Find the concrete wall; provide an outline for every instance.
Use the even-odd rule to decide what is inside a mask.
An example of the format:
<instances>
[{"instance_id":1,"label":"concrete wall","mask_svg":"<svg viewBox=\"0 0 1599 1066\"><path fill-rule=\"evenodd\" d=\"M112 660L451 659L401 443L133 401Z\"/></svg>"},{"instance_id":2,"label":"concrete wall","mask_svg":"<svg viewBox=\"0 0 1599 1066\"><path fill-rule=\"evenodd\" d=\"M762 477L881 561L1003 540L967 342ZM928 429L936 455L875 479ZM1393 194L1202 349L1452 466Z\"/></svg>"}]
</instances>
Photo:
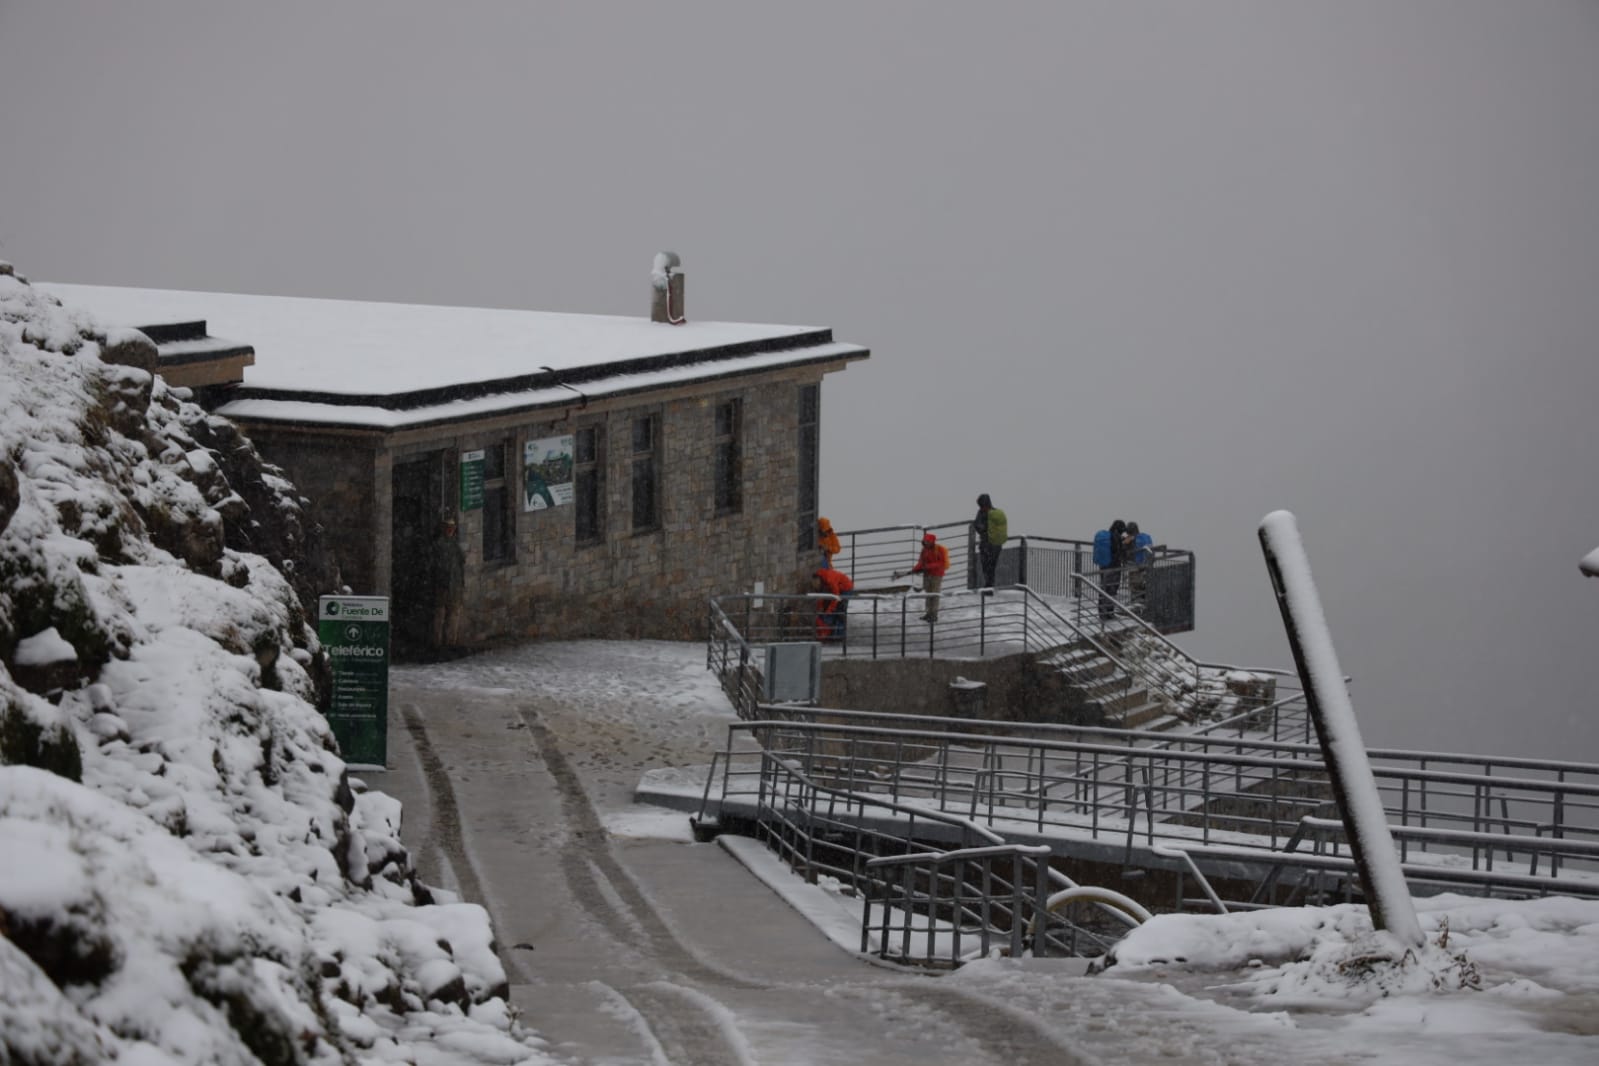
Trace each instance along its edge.
<instances>
[{"instance_id":1,"label":"concrete wall","mask_svg":"<svg viewBox=\"0 0 1599 1066\"><path fill-rule=\"evenodd\" d=\"M1030 655L1020 654L999 659L960 661L928 659L824 659L820 706L840 709L952 717L984 718L992 721L1098 725L1098 717L1081 710L1056 671L1038 666ZM958 677L986 685L980 694L951 687Z\"/></svg>"}]
</instances>

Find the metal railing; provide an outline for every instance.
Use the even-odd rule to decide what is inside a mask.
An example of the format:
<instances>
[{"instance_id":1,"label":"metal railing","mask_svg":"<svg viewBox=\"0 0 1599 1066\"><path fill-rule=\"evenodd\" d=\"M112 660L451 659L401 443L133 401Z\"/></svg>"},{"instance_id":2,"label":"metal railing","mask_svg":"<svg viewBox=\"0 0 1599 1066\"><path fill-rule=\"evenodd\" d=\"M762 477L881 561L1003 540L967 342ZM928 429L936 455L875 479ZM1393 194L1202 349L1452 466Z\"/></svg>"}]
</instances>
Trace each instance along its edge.
<instances>
[{"instance_id":1,"label":"metal railing","mask_svg":"<svg viewBox=\"0 0 1599 1066\"><path fill-rule=\"evenodd\" d=\"M1317 746L1254 737L1188 736L1108 729L920 718L788 706L762 707L760 720L730 726L730 736L747 735L763 750L830 788L931 813L958 815L997 832L1116 843L1129 856L1135 846L1233 849L1260 859L1304 836L1305 819L1337 815ZM1599 871L1592 842L1599 841L1599 765L1374 748L1369 756L1407 870L1417 879L1490 893L1599 895ZM745 756L730 751L722 761L722 792L733 797L755 790ZM1337 858L1341 843L1324 833L1324 855Z\"/></svg>"},{"instance_id":2,"label":"metal railing","mask_svg":"<svg viewBox=\"0 0 1599 1066\"><path fill-rule=\"evenodd\" d=\"M1047 907L1050 892L1081 887L1050 865L1050 847L1007 843L995 832L968 819L839 787L810 772L790 754L761 749L739 753L757 765L755 832L770 848L808 882L833 877L843 890L863 900L861 951L899 962L951 967L999 949L1014 955L1078 952L1085 941L1099 954L1137 919L1107 907L1102 910L1117 924L1074 920ZM926 842L929 834L942 837L954 847ZM734 755L730 752L719 761L725 773ZM697 822L708 819L704 803Z\"/></svg>"},{"instance_id":3,"label":"metal railing","mask_svg":"<svg viewBox=\"0 0 1599 1066\"><path fill-rule=\"evenodd\" d=\"M878 956L926 965L955 964L973 954L962 944L976 940L976 957L987 956L1000 943L1016 958L1034 945L1028 929L1047 913L1047 878L1041 875L1041 863L1047 864L1050 853L1048 846L998 845L870 858L864 863L868 873L861 950L868 953L875 934ZM1037 954L1048 954L1049 941L1041 940Z\"/></svg>"},{"instance_id":4,"label":"metal railing","mask_svg":"<svg viewBox=\"0 0 1599 1066\"><path fill-rule=\"evenodd\" d=\"M1091 682L1095 699L1114 720L1146 695L1169 703L1174 711L1183 688L1172 685L1150 656L1129 654L1134 645L1077 628L1055 609L1054 604L1022 585L1004 590L943 593L940 620L935 626L918 622L923 608L920 594L860 594L848 597L844 626L828 625L827 655L872 660L913 658L976 659L1032 652L1071 675L1073 650L1104 667L1103 676ZM737 660L742 671L757 648L770 644L818 640L817 614L830 597L814 595L738 595L712 599L708 620L708 665L721 673ZM733 699L742 712L749 709L749 700Z\"/></svg>"},{"instance_id":5,"label":"metal railing","mask_svg":"<svg viewBox=\"0 0 1599 1066\"><path fill-rule=\"evenodd\" d=\"M1024 534L1008 538L996 565L996 586L1026 585L1043 596L1078 597L1085 595L1082 580L1101 590L1115 588L1114 600L1129 610L1139 601L1144 618L1163 634L1193 630L1195 611L1195 553L1162 545L1146 549L1151 558L1147 564L1106 570L1094 565L1092 541ZM910 569L918 558L923 532L933 532L950 550L950 566L943 583L948 590L976 590L981 582L976 540L969 520L921 525L898 525L840 532L841 551L833 564L847 573L863 591L897 584L896 574Z\"/></svg>"},{"instance_id":6,"label":"metal railing","mask_svg":"<svg viewBox=\"0 0 1599 1066\"><path fill-rule=\"evenodd\" d=\"M750 717L764 694L762 668L753 648L717 601L713 599L709 606L707 653L707 666L717 677L723 689L740 717Z\"/></svg>"},{"instance_id":7,"label":"metal railing","mask_svg":"<svg viewBox=\"0 0 1599 1066\"><path fill-rule=\"evenodd\" d=\"M1060 670L1110 721L1126 724L1128 711L1154 703L1165 713L1189 719L1208 714L1232 716L1245 711L1263 711L1278 703L1277 687L1293 675L1205 668L1133 611L1090 584L1090 597L1047 597L1028 587L942 593L938 623L930 624L921 619L926 594L902 591L856 594L845 599L844 626L825 626L828 654L846 658L893 659L916 657L947 659L988 658L1026 652ZM712 599L707 620L708 666L718 672L741 714L752 706L749 699L738 695L726 672L736 660L739 680L748 677L753 650L768 644L816 640L824 634L816 615L832 598L816 595L737 594ZM1230 682L1229 675L1243 676L1241 683ZM1103 615L1094 603L1107 605Z\"/></svg>"}]
</instances>

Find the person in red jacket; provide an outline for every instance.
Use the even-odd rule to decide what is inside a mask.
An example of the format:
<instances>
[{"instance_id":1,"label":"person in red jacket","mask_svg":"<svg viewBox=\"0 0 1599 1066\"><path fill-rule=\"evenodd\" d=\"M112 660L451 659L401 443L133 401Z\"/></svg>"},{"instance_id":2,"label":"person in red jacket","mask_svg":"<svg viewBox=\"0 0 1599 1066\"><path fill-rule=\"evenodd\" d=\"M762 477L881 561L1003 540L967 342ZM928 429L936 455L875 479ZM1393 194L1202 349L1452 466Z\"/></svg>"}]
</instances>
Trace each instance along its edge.
<instances>
[{"instance_id":1,"label":"person in red jacket","mask_svg":"<svg viewBox=\"0 0 1599 1066\"><path fill-rule=\"evenodd\" d=\"M822 568L832 568L832 558L841 551L841 543L828 518L821 516L818 520L818 546L822 554Z\"/></svg>"},{"instance_id":2,"label":"person in red jacket","mask_svg":"<svg viewBox=\"0 0 1599 1066\"><path fill-rule=\"evenodd\" d=\"M853 593L853 581L840 570L829 568L815 570L811 583L811 592L828 594L830 598L817 601L816 630L818 641L838 641L844 639L847 604L845 600Z\"/></svg>"},{"instance_id":3,"label":"person in red jacket","mask_svg":"<svg viewBox=\"0 0 1599 1066\"><path fill-rule=\"evenodd\" d=\"M925 600L925 612L921 617L924 622L936 623L939 611L941 583L949 565L949 553L947 547L938 543L935 534L929 531L922 537L922 546L918 560L908 573L922 575L922 590L928 594Z\"/></svg>"}]
</instances>

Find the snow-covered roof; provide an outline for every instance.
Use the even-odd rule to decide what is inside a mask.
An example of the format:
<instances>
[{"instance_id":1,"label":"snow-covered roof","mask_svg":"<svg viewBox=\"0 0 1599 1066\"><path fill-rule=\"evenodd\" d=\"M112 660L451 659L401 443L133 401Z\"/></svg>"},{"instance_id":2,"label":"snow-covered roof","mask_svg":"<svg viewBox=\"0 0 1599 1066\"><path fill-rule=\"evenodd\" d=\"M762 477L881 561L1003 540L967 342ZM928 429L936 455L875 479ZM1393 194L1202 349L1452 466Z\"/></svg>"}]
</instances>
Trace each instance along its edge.
<instances>
[{"instance_id":1,"label":"snow-covered roof","mask_svg":"<svg viewBox=\"0 0 1599 1066\"><path fill-rule=\"evenodd\" d=\"M251 396L248 390L240 390L243 396L219 406L216 413L235 419L391 430L425 426L549 407L569 406L574 403L717 379L810 362L827 362L863 356L864 350L855 345L832 343L707 362L698 362L635 373L618 373L582 386L545 387L534 383L528 388L426 402L411 407L388 407L375 404L327 402L309 399Z\"/></svg>"},{"instance_id":2,"label":"snow-covered roof","mask_svg":"<svg viewBox=\"0 0 1599 1066\"><path fill-rule=\"evenodd\" d=\"M256 360L224 413L247 418L391 428L572 401L574 389L588 396L715 378L783 366L867 357L866 348L834 342L829 328L698 321L672 326L631 317L48 283L38 286L70 305L85 308L111 326L145 326L203 319L214 333L239 339L254 348Z\"/></svg>"}]
</instances>

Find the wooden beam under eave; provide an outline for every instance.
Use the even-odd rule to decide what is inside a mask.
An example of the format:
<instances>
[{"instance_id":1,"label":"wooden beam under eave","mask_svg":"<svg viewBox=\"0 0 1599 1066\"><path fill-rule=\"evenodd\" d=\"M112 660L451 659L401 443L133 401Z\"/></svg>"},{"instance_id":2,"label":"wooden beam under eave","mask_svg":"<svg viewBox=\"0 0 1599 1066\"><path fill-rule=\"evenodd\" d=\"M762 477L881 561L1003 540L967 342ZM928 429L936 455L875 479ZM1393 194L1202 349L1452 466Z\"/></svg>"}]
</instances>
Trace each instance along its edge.
<instances>
[{"instance_id":1,"label":"wooden beam under eave","mask_svg":"<svg viewBox=\"0 0 1599 1066\"><path fill-rule=\"evenodd\" d=\"M244 369L255 362L254 353L238 353L217 359L179 364L158 364L157 371L170 387L201 387L242 383Z\"/></svg>"}]
</instances>

